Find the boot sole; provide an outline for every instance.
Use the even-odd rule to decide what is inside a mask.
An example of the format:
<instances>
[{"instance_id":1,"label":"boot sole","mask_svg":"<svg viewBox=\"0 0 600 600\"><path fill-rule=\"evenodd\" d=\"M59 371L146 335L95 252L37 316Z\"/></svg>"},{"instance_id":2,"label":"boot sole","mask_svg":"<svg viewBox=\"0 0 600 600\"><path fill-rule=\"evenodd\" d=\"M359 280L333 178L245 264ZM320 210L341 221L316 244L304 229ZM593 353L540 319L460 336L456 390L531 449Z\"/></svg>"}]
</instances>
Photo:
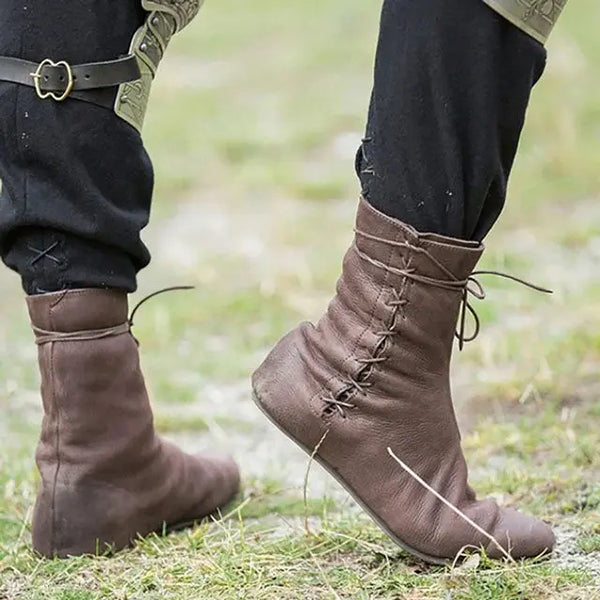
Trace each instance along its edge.
<instances>
[{"instance_id":1,"label":"boot sole","mask_svg":"<svg viewBox=\"0 0 600 600\"><path fill-rule=\"evenodd\" d=\"M155 534L162 535L163 533L166 535L175 534L190 529L194 529L202 524L221 521L223 515L222 510L226 508L234 502L239 492L234 495L208 515L184 521L166 524L154 531Z\"/></svg>"},{"instance_id":2,"label":"boot sole","mask_svg":"<svg viewBox=\"0 0 600 600\"><path fill-rule=\"evenodd\" d=\"M314 460L332 476L349 494L353 499L384 533L397 545L403 550L417 558L429 564L438 565L448 565L452 563L452 560L428 555L416 550L404 542L393 533L382 519L368 507L356 493L325 460L323 460L318 454L314 456ZM253 399L258 408L273 425L308 455L311 456L313 452L293 436L288 433L269 413L266 408L262 403L257 393L253 390Z\"/></svg>"},{"instance_id":3,"label":"boot sole","mask_svg":"<svg viewBox=\"0 0 600 600\"><path fill-rule=\"evenodd\" d=\"M167 536L196 528L205 523L210 523L221 518L220 512L216 511L208 515L194 519L170 524L165 524L143 535L138 534L138 537L131 539L127 545L115 547L106 542L106 550L103 552L92 552L85 550L60 551L55 549L51 552L45 552L41 550L33 549L37 554L46 559L66 559L75 558L83 556L99 557L106 556L113 556L123 551L133 549L139 541L144 539L154 534L160 537Z\"/></svg>"}]
</instances>

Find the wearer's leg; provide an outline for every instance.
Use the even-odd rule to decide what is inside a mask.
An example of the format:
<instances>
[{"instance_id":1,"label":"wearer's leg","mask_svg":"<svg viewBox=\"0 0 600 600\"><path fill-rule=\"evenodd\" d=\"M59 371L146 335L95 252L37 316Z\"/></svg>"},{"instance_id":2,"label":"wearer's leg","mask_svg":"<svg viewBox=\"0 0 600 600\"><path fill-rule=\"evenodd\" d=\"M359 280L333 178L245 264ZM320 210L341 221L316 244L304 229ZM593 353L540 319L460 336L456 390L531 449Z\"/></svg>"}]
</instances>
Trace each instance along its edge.
<instances>
[{"instance_id":1,"label":"wearer's leg","mask_svg":"<svg viewBox=\"0 0 600 600\"><path fill-rule=\"evenodd\" d=\"M98 84L98 70L80 64L113 59L127 53L135 30L135 58L126 58L133 67L127 78L102 71L112 84L100 90L104 108L71 97L62 102L41 99L31 87L33 78L0 85L0 175L4 181L0 209L0 243L5 261L20 272L28 296L27 302L38 349L44 416L36 457L41 481L33 516L32 535L34 549L48 557L94 553L124 547L141 535L203 519L232 498L239 488L239 469L228 456L191 456L157 436L140 366L138 345L130 331L127 291L134 290L136 271L148 262L148 254L138 235L148 219L152 186L152 169L137 130L145 104L149 71L157 64L168 39L197 13L199 0L152 0L148 14L138 8L138 0L83 0L64 2L29 1L25 4L11 0L0 7L0 78L14 82L14 65L6 56L40 63L44 58L80 65L78 82L64 87L64 92L83 93L81 79ZM77 69L64 66L45 66L68 82ZM48 84L39 66L39 91ZM117 91L116 77L124 86ZM115 104L124 119L113 112Z\"/></svg>"},{"instance_id":2,"label":"wearer's leg","mask_svg":"<svg viewBox=\"0 0 600 600\"><path fill-rule=\"evenodd\" d=\"M256 403L279 428L330 471L399 546L432 563L451 561L467 547L483 547L490 557L528 557L551 551L555 540L549 525L489 500L478 500L471 486L451 397L449 369L457 322L460 342L465 343L465 324L476 265L485 249L480 242L500 212L531 88L543 70L545 55L542 45L477 0L385 0L367 139L358 155L357 166L368 202L362 199L357 212L355 241L347 252L336 295L317 324L303 323L280 341L252 377ZM540 15L555 18L565 0L526 3L514 0L485 0L506 9L526 32L534 23L542 33L548 28ZM460 511L458 515L431 492L431 488ZM523 15L521 8L527 3L531 10Z\"/></svg>"},{"instance_id":3,"label":"wearer's leg","mask_svg":"<svg viewBox=\"0 0 600 600\"><path fill-rule=\"evenodd\" d=\"M100 287L134 291L136 284L136 272L148 263L150 255L140 240L140 231L148 221L153 183L152 167L138 132L109 109L72 99L59 103L38 98L33 88L0 81L0 178L3 183L0 199L0 251L5 262L21 274L26 293L32 294L71 288ZM72 64L108 60L127 54L133 34L146 16L138 0L71 0L62 2L5 0L0 5L0 54L39 62L43 59L65 60Z\"/></svg>"},{"instance_id":4,"label":"wearer's leg","mask_svg":"<svg viewBox=\"0 0 600 600\"><path fill-rule=\"evenodd\" d=\"M542 74L546 53L543 46L479 0L384 0L372 98L365 141L358 155L357 168L365 196L371 204L386 214L410 224L418 230L480 241L487 234L503 208L508 180L518 144L532 87Z\"/></svg>"}]
</instances>

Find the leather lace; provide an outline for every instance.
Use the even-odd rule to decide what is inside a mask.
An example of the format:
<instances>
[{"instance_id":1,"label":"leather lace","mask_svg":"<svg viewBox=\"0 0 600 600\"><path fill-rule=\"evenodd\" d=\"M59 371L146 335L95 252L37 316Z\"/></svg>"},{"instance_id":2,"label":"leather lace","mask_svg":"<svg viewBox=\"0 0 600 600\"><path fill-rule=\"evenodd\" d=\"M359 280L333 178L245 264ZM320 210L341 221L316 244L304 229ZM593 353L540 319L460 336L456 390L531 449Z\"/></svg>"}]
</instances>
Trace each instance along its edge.
<instances>
[{"instance_id":1,"label":"leather lace","mask_svg":"<svg viewBox=\"0 0 600 600\"><path fill-rule=\"evenodd\" d=\"M424 248L414 245L407 241L399 242L371 235L356 229L356 234L371 240L397 247L404 247L425 256L450 279L446 280L419 275L414 268L401 269L387 265L370 257L361 251L355 246L355 250L360 258L367 261L377 267L421 284L451 291L462 294L459 318L459 324L455 335L459 342L459 347L461 351L465 344L476 339L480 333L481 323L478 315L471 302L471 297L481 300L486 299L486 293L482 284L477 278L483 275L492 275L513 281L529 288L544 293L550 294L554 292L515 276L494 270L484 270L474 271L465 279L458 278L429 252ZM475 324L473 333L467 337L465 333L468 313L472 316Z\"/></svg>"},{"instance_id":2,"label":"leather lace","mask_svg":"<svg viewBox=\"0 0 600 600\"><path fill-rule=\"evenodd\" d=\"M410 261L406 261L403 268L394 267L372 258L360 250L355 243L354 248L360 258L381 269L403 277L405 282L409 280L418 283L460 294L461 300L458 328L455 334L462 351L464 344L476 340L481 328L480 320L471 302L471 297L482 300L487 296L478 276L492 275L511 280L530 288L545 293L553 292L514 276L500 272L487 270L474 271L466 279L459 279L429 252L424 248L416 246L407 241L399 242L378 237L356 229L355 233L370 240L397 247L401 247L426 256L448 279L439 279L422 275L410 266ZM345 409L355 409L356 405L351 401L357 394L365 395L373 383L368 381L374 365L387 361L389 357L382 354L388 340L397 334L396 326L399 312L408 304L408 299L403 297L405 286L399 294L397 288L391 287L392 299L386 303L392 310L390 322L380 331L376 332L379 338L371 357L356 360L362 365L357 374L349 377L344 387L336 394L330 391L323 397L326 413L336 411L345 419ZM472 316L475 324L473 333L466 336L466 324L468 315Z\"/></svg>"},{"instance_id":3,"label":"leather lace","mask_svg":"<svg viewBox=\"0 0 600 600\"><path fill-rule=\"evenodd\" d=\"M183 290L191 290L194 286L177 286L162 289L147 296L137 303L131 312L126 322L112 327L94 330L88 330L73 332L54 332L45 330L32 324L32 328L36 336L36 344L41 345L52 343L57 343L87 341L99 340L131 333L134 323L133 319L140 307L152 298L167 292ZM132 335L137 344L138 340Z\"/></svg>"}]
</instances>

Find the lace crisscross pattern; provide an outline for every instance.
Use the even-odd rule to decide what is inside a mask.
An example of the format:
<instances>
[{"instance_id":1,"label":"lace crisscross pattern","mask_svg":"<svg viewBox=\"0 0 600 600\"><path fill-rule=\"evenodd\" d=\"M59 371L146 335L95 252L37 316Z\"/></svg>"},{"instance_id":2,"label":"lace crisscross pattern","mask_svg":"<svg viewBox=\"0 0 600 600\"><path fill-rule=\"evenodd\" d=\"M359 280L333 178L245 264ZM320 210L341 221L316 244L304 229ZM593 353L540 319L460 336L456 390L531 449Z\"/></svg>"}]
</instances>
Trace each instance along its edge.
<instances>
[{"instance_id":1,"label":"lace crisscross pattern","mask_svg":"<svg viewBox=\"0 0 600 600\"><path fill-rule=\"evenodd\" d=\"M399 290L394 287L388 288L391 298L386 301L386 306L392 310L389 317L382 330L374 332L378 339L370 356L355 359L361 365L356 374L348 376L344 387L336 394L330 391L322 398L325 404L324 414L328 415L336 413L344 419L346 415L346 409L356 409L357 405L353 401L357 395L366 396L373 384L370 380L375 366L386 362L390 358L385 354L392 342L392 338L398 334L397 328L399 320L406 317L405 309L409 302L406 295L411 278L404 277ZM411 258L403 256L403 272L412 272L411 265Z\"/></svg>"},{"instance_id":2,"label":"lace crisscross pattern","mask_svg":"<svg viewBox=\"0 0 600 600\"><path fill-rule=\"evenodd\" d=\"M373 384L370 379L375 365L387 361L389 357L385 353L389 342L397 333L398 315L405 317L405 308L408 303L406 292L410 282L450 291L461 295L461 304L459 315L458 328L455 335L461 351L465 344L478 338L481 326L480 320L472 303L472 298L482 300L486 298L485 290L478 277L482 275L492 275L511 280L534 290L551 294L552 291L533 284L514 276L500 272L487 270L475 271L465 279L459 279L426 249L406 241L399 242L378 237L359 230L355 230L356 235L377 242L407 250L407 256L402 255L402 265L398 267L391 266L375 259L362 252L355 243L353 248L361 260L365 261L382 270L400 276L402 280L400 291L390 287L393 299L386 304L392 309L391 317L385 328L375 334L380 337L371 356L356 360L363 365L356 375L348 377L347 385L336 394L330 391L322 398L325 404L325 414L329 415L337 412L342 418L346 417L346 409L354 409L358 406L352 401L358 395L365 395ZM424 256L435 265L446 278L441 279L420 275L412 265L412 256L417 253ZM468 314L473 318L474 330L470 335L466 335L466 325Z\"/></svg>"}]
</instances>

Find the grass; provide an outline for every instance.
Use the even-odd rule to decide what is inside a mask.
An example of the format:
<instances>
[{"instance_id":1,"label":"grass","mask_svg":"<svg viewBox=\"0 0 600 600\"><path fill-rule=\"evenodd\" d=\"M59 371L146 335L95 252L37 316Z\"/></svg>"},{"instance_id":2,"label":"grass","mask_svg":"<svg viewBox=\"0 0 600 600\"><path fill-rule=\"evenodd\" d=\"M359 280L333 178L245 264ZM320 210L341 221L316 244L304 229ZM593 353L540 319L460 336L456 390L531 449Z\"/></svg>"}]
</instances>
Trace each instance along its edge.
<instances>
[{"instance_id":1,"label":"grass","mask_svg":"<svg viewBox=\"0 0 600 600\"><path fill-rule=\"evenodd\" d=\"M135 325L160 431L191 451L206 445L235 452L245 472L244 493L227 518L172 536L154 536L115 556L43 562L31 552L29 527L37 480L32 456L40 418L35 352L16 278L5 271L0 276L4 299L0 315L0 600L259 599L553 600L600 599L600 285L598 275L600 260L600 80L597 76L600 44L591 24L600 18L596 0L583 0L569 5L550 43L548 70L534 93L505 213L489 240L483 267L503 270L551 287L555 293L548 297L487 277L488 300L476 304L483 323L482 335L455 360L454 387L474 487L508 504L515 504L553 523L559 536L559 554L550 561L530 561L511 565L474 558L458 568L432 568L411 559L391 544L317 468L313 474L306 508L301 489L306 461L255 412L249 397L248 376L271 345L299 320L318 318L330 297L351 232L357 187L352 168L354 150L364 127L378 19L377 6L355 0L322 0L312 5L264 0L207 2L197 23L174 41L155 87L145 135L158 175L153 221L145 235L156 259L140 279L140 295L173 284L195 284L195 291L175 293L143 306Z\"/></svg>"},{"instance_id":2,"label":"grass","mask_svg":"<svg viewBox=\"0 0 600 600\"><path fill-rule=\"evenodd\" d=\"M33 577L16 589L34 600L48 597L40 593L39 581L45 589L53 589L54 598L94 599L108 597L117 599L134 598L281 598L431 598L448 597L465 599L480 598L499 600L518 598L582 598L581 593L594 593L590 577L575 570L564 569L559 572L547 564L531 562L507 568L485 559L476 566L446 571L438 568L427 571L400 554L383 539L361 523L339 521L333 526L326 525L319 534L309 537L297 533L280 536L265 530L259 534L235 522L211 528L201 528L178 538L177 543L157 537L145 539L125 558L96 559L91 565L89 559L74 559L66 563L39 563L26 557L18 564L21 570L35 571Z\"/></svg>"}]
</instances>

